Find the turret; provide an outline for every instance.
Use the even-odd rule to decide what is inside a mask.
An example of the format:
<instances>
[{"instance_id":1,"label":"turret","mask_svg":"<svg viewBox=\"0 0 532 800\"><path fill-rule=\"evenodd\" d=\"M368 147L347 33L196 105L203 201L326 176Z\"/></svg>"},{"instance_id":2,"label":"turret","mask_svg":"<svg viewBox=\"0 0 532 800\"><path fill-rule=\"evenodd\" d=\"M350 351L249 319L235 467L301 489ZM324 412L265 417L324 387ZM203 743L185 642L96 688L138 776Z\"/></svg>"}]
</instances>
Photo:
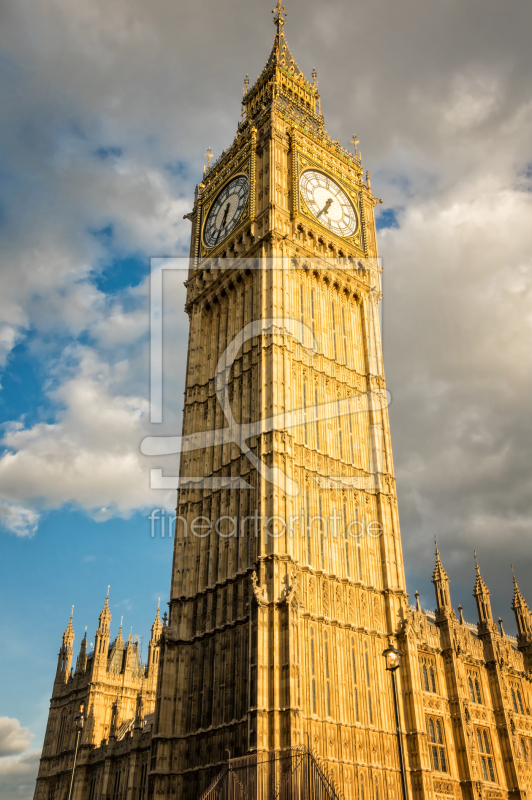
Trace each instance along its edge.
<instances>
[{"instance_id":1,"label":"turret","mask_svg":"<svg viewBox=\"0 0 532 800\"><path fill-rule=\"evenodd\" d=\"M518 633L518 645L521 647L527 645L532 644L532 620L531 613L526 601L521 593L514 572L513 576L514 588L514 593L512 603L512 609L515 615ZM512 571L513 573L513 564Z\"/></svg>"},{"instance_id":2,"label":"turret","mask_svg":"<svg viewBox=\"0 0 532 800\"><path fill-rule=\"evenodd\" d=\"M56 675L56 681L63 682L67 682L70 671L73 654L73 644L75 636L72 623L73 619L73 605L68 625L63 634L61 647L58 656L58 661Z\"/></svg>"},{"instance_id":3,"label":"turret","mask_svg":"<svg viewBox=\"0 0 532 800\"><path fill-rule=\"evenodd\" d=\"M497 627L493 621L490 598L490 593L486 584L481 575L475 551L474 550L476 574L476 581L473 594L476 601L478 613L478 628L479 634L484 633L497 631Z\"/></svg>"},{"instance_id":4,"label":"turret","mask_svg":"<svg viewBox=\"0 0 532 800\"><path fill-rule=\"evenodd\" d=\"M154 622L151 627L151 636L148 648L148 658L147 673L148 677L156 678L159 661L160 644L162 629L162 625L160 615L160 609L158 605L157 613Z\"/></svg>"},{"instance_id":5,"label":"turret","mask_svg":"<svg viewBox=\"0 0 532 800\"><path fill-rule=\"evenodd\" d=\"M84 636L81 643L76 665L76 673L82 673L85 671L87 658L86 659L87 641L87 628L85 628Z\"/></svg>"},{"instance_id":6,"label":"turret","mask_svg":"<svg viewBox=\"0 0 532 800\"><path fill-rule=\"evenodd\" d=\"M104 606L99 616L99 626L95 635L94 658L94 664L103 665L107 666L107 659L110 637L110 629L111 615L109 607L109 587Z\"/></svg>"},{"instance_id":7,"label":"turret","mask_svg":"<svg viewBox=\"0 0 532 800\"><path fill-rule=\"evenodd\" d=\"M435 551L436 559L435 567L432 579L435 588L436 600L436 620L439 621L445 619L450 618L452 611L450 596L449 585L450 581L440 559L440 555L437 547L436 536L435 543L436 547Z\"/></svg>"}]
</instances>

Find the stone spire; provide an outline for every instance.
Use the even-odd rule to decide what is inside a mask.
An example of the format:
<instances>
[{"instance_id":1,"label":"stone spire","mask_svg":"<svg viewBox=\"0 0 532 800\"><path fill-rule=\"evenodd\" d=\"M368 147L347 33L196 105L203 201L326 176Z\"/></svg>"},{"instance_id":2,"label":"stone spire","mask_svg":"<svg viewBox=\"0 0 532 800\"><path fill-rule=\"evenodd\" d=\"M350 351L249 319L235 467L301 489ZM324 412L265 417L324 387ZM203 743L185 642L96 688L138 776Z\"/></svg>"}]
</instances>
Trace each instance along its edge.
<instances>
[{"instance_id":1,"label":"stone spire","mask_svg":"<svg viewBox=\"0 0 532 800\"><path fill-rule=\"evenodd\" d=\"M106 663L110 637L110 629L111 615L109 607L109 586L106 596L104 606L99 616L99 625L95 635L94 659L94 663L102 661Z\"/></svg>"},{"instance_id":2,"label":"stone spire","mask_svg":"<svg viewBox=\"0 0 532 800\"><path fill-rule=\"evenodd\" d=\"M436 538L434 536L435 544L435 551L436 561L432 579L435 589L437 609L436 607L436 614L437 620L447 618L451 616L452 609L450 597L449 586L450 581L441 561Z\"/></svg>"},{"instance_id":3,"label":"stone spire","mask_svg":"<svg viewBox=\"0 0 532 800\"><path fill-rule=\"evenodd\" d=\"M87 637L87 626L85 628L84 636L81 643L76 665L76 673L84 673L86 666Z\"/></svg>"},{"instance_id":4,"label":"stone spire","mask_svg":"<svg viewBox=\"0 0 532 800\"><path fill-rule=\"evenodd\" d=\"M156 679L157 671L159 662L160 646L161 642L162 626L160 615L160 599L155 619L151 627L151 636L148 648L148 657L147 674L151 679Z\"/></svg>"},{"instance_id":5,"label":"stone spire","mask_svg":"<svg viewBox=\"0 0 532 800\"><path fill-rule=\"evenodd\" d=\"M518 631L518 645L532 644L532 619L530 610L527 603L520 590L517 582L512 563L512 568L514 588L514 593L511 607L514 612Z\"/></svg>"},{"instance_id":6,"label":"stone spire","mask_svg":"<svg viewBox=\"0 0 532 800\"><path fill-rule=\"evenodd\" d=\"M255 124L264 112L273 104L285 113L291 114L297 106L298 121L302 123L303 119L318 129L322 128L321 106L315 70L313 70L313 80L309 81L299 68L289 50L284 31L286 12L281 0L277 0L276 8L272 11L276 28L276 33L272 49L263 70L254 85L248 87L249 81L246 75L244 93L242 102L245 109L245 118L241 122L240 129L244 128L249 124Z\"/></svg>"},{"instance_id":7,"label":"stone spire","mask_svg":"<svg viewBox=\"0 0 532 800\"><path fill-rule=\"evenodd\" d=\"M62 636L62 644L58 656L58 662L56 675L56 679L65 682L68 680L73 654L73 644L75 636L73 628L73 613L74 605L72 608L68 624Z\"/></svg>"},{"instance_id":8,"label":"stone spire","mask_svg":"<svg viewBox=\"0 0 532 800\"><path fill-rule=\"evenodd\" d=\"M490 593L488 588L481 575L476 554L474 550L476 577L476 581L473 594L476 601L479 621L478 626L479 633L490 631L496 631L497 627L493 621L490 598Z\"/></svg>"}]
</instances>

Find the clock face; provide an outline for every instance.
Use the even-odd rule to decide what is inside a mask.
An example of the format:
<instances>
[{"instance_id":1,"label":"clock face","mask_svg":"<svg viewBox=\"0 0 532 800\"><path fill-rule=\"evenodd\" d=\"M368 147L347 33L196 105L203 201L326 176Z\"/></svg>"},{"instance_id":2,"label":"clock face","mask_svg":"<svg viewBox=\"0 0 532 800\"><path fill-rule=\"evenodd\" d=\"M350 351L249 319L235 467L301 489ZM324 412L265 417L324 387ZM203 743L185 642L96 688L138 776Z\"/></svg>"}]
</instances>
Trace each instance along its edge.
<instances>
[{"instance_id":1,"label":"clock face","mask_svg":"<svg viewBox=\"0 0 532 800\"><path fill-rule=\"evenodd\" d=\"M238 222L245 207L249 192L249 182L246 176L240 175L227 184L215 200L208 214L204 230L204 242L209 247L213 247L224 240Z\"/></svg>"},{"instance_id":2,"label":"clock face","mask_svg":"<svg viewBox=\"0 0 532 800\"><path fill-rule=\"evenodd\" d=\"M358 219L354 208L345 191L326 174L313 170L307 170L302 173L300 180L300 192L310 211L320 224L338 236L346 237L354 234L358 226Z\"/></svg>"}]
</instances>

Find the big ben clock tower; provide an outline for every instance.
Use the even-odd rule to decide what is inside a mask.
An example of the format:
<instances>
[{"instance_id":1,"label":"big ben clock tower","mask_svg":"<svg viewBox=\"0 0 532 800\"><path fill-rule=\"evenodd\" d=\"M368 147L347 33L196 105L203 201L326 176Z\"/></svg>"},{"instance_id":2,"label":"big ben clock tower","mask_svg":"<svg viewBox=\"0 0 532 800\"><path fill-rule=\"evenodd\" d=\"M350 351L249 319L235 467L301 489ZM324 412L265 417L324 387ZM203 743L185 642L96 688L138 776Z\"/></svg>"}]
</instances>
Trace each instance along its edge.
<instances>
[{"instance_id":1,"label":"big ben clock tower","mask_svg":"<svg viewBox=\"0 0 532 800\"><path fill-rule=\"evenodd\" d=\"M191 213L192 235L186 309L190 318L183 438L196 443L182 451L169 617L163 633L150 769L151 796L194 798L201 795L232 758L249 758L248 769L275 753L306 747L320 760L322 772L349 798L360 797L360 764L374 760L388 797L400 798L400 778L391 687L381 655L403 620L406 598L378 319L381 294L372 191L368 173L364 181L360 153L347 151L325 131L315 71L307 81L290 54L284 34L284 10L279 1L275 13L276 36L271 53L255 84L244 91L241 120L233 144L206 170Z\"/></svg>"}]
</instances>

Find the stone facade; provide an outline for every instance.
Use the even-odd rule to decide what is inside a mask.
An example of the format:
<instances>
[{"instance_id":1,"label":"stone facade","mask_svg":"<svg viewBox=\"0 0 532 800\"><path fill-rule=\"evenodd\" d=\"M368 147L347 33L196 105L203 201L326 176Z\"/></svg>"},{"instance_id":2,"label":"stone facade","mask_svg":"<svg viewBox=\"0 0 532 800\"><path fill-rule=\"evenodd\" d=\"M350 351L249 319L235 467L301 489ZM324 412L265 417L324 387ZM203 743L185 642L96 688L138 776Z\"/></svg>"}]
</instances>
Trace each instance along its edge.
<instances>
[{"instance_id":1,"label":"stone facade","mask_svg":"<svg viewBox=\"0 0 532 800\"><path fill-rule=\"evenodd\" d=\"M459 797L470 800L526 797L532 764L530 700L531 615L516 585L514 604L520 639L509 638L493 624L488 591L477 570L478 627L467 624L452 611L447 576L437 553L435 574L436 614L409 607L405 584L378 317L381 289L372 191L369 175L363 176L360 154L346 151L325 132L317 83L306 81L287 49L281 6L277 7L275 43L261 77L244 95L242 120L232 146L206 172L195 196L186 309L191 319L182 436L203 435L204 445L182 452L169 615L164 627L153 627L148 668L140 666L132 642L109 649L101 632L94 654L80 656L82 666L69 678L72 643L66 630L35 798L63 800L73 757L73 730L61 737L61 714L73 718L76 704L85 703L89 720L83 734L73 800L139 800L144 797L199 798L230 758L307 746L317 755L346 800L400 800L401 786L392 685L381 654L391 641L404 653L398 680L408 790L414 800ZM319 221L300 193L303 171L315 170L344 192L357 218L357 229L344 238ZM245 176L250 191L238 224L210 248L202 235L211 207L234 176Z\"/></svg>"},{"instance_id":2,"label":"stone facade","mask_svg":"<svg viewBox=\"0 0 532 800\"><path fill-rule=\"evenodd\" d=\"M122 636L122 624L115 640L110 644L110 627L111 617L107 597L100 617L92 652L87 652L87 636L85 631L74 670L72 665L74 633L71 617L59 651L57 668L34 800L62 800L68 796L76 738L75 717L83 707L85 722L78 749L73 797L95 800L106 797L144 799L146 791L162 625L158 611L154 622L148 647L148 665L141 664L138 643L132 641L132 635L126 644Z\"/></svg>"}]
</instances>

